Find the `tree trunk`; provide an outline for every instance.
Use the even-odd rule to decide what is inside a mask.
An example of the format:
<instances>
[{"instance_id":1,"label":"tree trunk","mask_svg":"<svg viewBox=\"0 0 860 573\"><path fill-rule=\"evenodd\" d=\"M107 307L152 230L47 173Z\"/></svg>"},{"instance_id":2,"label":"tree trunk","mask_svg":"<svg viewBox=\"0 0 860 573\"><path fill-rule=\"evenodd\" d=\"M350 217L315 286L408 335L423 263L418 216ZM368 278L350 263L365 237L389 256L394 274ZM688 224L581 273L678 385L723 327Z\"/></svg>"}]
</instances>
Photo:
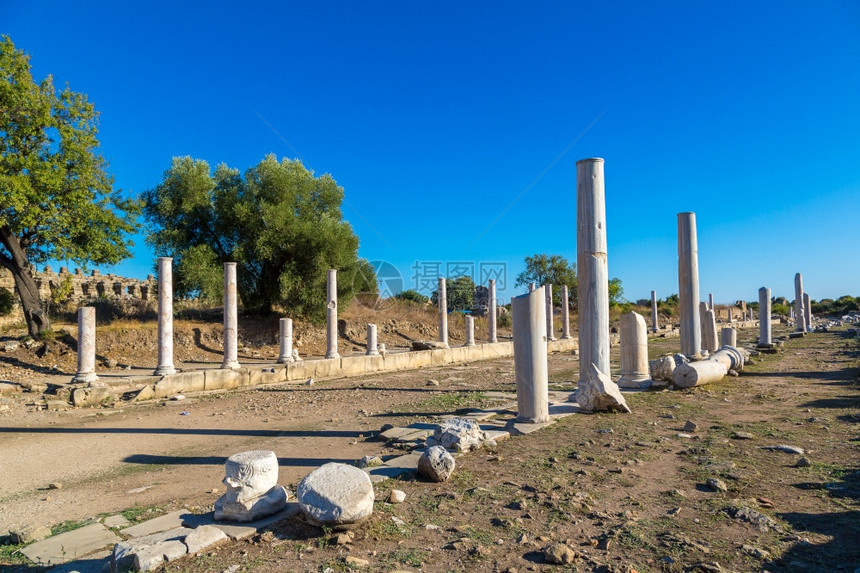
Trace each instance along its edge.
<instances>
[{"instance_id":1,"label":"tree trunk","mask_svg":"<svg viewBox=\"0 0 860 573\"><path fill-rule=\"evenodd\" d=\"M11 271L14 279L30 335L36 337L40 331L50 330L51 326L49 318L42 308L38 289L34 279L30 273L25 250L22 246L18 237L14 235L8 227L1 227L0 232L0 241L12 258L0 254L0 264Z\"/></svg>"}]
</instances>

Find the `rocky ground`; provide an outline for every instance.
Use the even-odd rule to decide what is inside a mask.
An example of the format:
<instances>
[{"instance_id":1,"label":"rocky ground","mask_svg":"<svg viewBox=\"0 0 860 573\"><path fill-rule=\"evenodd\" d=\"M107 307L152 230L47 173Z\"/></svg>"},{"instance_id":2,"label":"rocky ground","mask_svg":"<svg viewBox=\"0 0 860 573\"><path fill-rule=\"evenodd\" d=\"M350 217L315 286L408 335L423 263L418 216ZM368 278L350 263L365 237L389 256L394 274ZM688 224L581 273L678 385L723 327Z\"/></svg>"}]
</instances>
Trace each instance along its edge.
<instances>
[{"instance_id":1,"label":"rocky ground","mask_svg":"<svg viewBox=\"0 0 860 573\"><path fill-rule=\"evenodd\" d=\"M500 442L496 448L461 456L451 481L437 484L411 478L378 483L375 514L349 538L309 526L296 517L251 540L231 543L166 566L167 571L533 571L554 570L619 571L853 571L860 566L860 432L860 344L837 330L790 341L779 354L759 356L739 377L687 391L649 391L626 395L633 414L573 415L542 431ZM281 461L281 483L293 491L300 478L325 461L353 461L367 454L394 455L396 450L372 439L382 424L406 425L485 402L484 391L511 391L514 387L511 359L321 383L314 386L283 386L191 398L185 401L66 412L34 411L13 407L0 415L0 531L34 521L67 528L119 511L135 520L183 507L207 512L222 491L223 461L229 454L248 449L273 449ZM573 355L554 355L549 358L552 388L572 390L579 366ZM0 548L0 569L28 571L28 567L9 545ZM652 339L651 357L677 350L678 339ZM398 505L385 503L390 489L404 490L407 499ZM802 454L772 449L782 445L804 449ZM755 333L747 331L740 338L750 343Z\"/></svg>"}]
</instances>

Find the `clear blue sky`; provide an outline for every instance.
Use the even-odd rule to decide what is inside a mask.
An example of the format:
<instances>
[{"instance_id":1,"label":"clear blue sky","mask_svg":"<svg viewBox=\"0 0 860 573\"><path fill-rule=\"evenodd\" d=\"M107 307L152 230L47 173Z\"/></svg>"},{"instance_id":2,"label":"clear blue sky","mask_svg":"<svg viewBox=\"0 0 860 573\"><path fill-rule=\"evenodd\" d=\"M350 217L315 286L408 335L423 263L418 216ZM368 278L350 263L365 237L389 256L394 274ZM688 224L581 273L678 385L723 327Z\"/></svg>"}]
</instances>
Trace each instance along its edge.
<instances>
[{"instance_id":1,"label":"clear blue sky","mask_svg":"<svg viewBox=\"0 0 860 573\"><path fill-rule=\"evenodd\" d=\"M628 300L677 293L676 213L694 210L698 220L701 296L713 291L717 303L756 298L759 286L771 286L774 295L793 298L793 275L799 270L813 299L860 293L860 2L554 2L550 3L276 2L53 2L0 0L0 30L30 54L36 78L53 73L56 83L88 94L101 114L101 145L119 187L133 194L157 185L174 156L190 156L246 169L270 153L300 159L319 174L330 172L346 192L345 214L361 239L360 255L394 264L411 287L414 262L507 262L509 288L499 295L508 300L525 255L544 252L576 259L575 161L590 156L605 157L609 276L620 277ZM153 256L139 237L135 259L111 269L134 277L152 272Z\"/></svg>"}]
</instances>

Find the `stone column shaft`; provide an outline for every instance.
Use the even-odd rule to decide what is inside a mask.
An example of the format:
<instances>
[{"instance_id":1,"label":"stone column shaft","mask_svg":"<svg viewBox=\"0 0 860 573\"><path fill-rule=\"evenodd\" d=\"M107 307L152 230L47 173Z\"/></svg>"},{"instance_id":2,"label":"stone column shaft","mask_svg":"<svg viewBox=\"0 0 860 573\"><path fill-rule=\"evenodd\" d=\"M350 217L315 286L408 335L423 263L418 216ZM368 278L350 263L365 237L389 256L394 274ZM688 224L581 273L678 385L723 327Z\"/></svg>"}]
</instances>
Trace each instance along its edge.
<instances>
[{"instance_id":1,"label":"stone column shaft","mask_svg":"<svg viewBox=\"0 0 860 573\"><path fill-rule=\"evenodd\" d=\"M636 312L631 312L621 316L620 323L621 337L621 377L618 382L618 387L629 388L644 388L650 386L650 374L648 356L647 327L644 318Z\"/></svg>"},{"instance_id":2,"label":"stone column shaft","mask_svg":"<svg viewBox=\"0 0 860 573\"><path fill-rule=\"evenodd\" d=\"M471 346L475 345L474 328L474 317L470 315L466 315L465 320L466 340L464 346Z\"/></svg>"},{"instance_id":3,"label":"stone column shaft","mask_svg":"<svg viewBox=\"0 0 860 573\"><path fill-rule=\"evenodd\" d=\"M237 262L226 262L224 266L224 298L223 303L224 307L223 328L223 362L221 367L227 369L239 368L238 355L238 321L237 298Z\"/></svg>"},{"instance_id":4,"label":"stone column shaft","mask_svg":"<svg viewBox=\"0 0 860 573\"><path fill-rule=\"evenodd\" d=\"M439 341L443 343L446 348L449 346L448 341L447 311L447 294L446 279L443 277L438 277L438 283L437 298L439 317Z\"/></svg>"},{"instance_id":5,"label":"stone column shaft","mask_svg":"<svg viewBox=\"0 0 860 573\"><path fill-rule=\"evenodd\" d=\"M154 374L160 375L174 374L176 371L173 359L173 299L172 276L172 257L158 257L158 364Z\"/></svg>"},{"instance_id":6,"label":"stone column shaft","mask_svg":"<svg viewBox=\"0 0 860 573\"><path fill-rule=\"evenodd\" d=\"M806 328L808 332L813 332L812 320L811 305L811 301L810 297L808 293L804 292L803 296L804 312L804 321Z\"/></svg>"},{"instance_id":7,"label":"stone column shaft","mask_svg":"<svg viewBox=\"0 0 860 573\"><path fill-rule=\"evenodd\" d=\"M652 332L656 332L659 330L658 313L658 307L656 291L652 290L651 293L651 303L652 325Z\"/></svg>"},{"instance_id":8,"label":"stone column shaft","mask_svg":"<svg viewBox=\"0 0 860 573\"><path fill-rule=\"evenodd\" d=\"M807 327L805 319L805 314L803 302L803 285L801 273L796 273L794 280L795 286L795 306L796 330L799 331L806 331Z\"/></svg>"},{"instance_id":9,"label":"stone column shaft","mask_svg":"<svg viewBox=\"0 0 860 573\"><path fill-rule=\"evenodd\" d=\"M569 287L566 285L562 285L562 292L561 299L562 307L562 339L571 339L570 329L569 306Z\"/></svg>"},{"instance_id":10,"label":"stone column shaft","mask_svg":"<svg viewBox=\"0 0 860 573\"><path fill-rule=\"evenodd\" d=\"M533 292L536 288L536 283L534 282L530 282L528 285L528 290L529 292Z\"/></svg>"},{"instance_id":11,"label":"stone column shaft","mask_svg":"<svg viewBox=\"0 0 860 573\"><path fill-rule=\"evenodd\" d=\"M737 331L732 327L723 327L720 332L720 346L728 346L737 347Z\"/></svg>"},{"instance_id":12,"label":"stone column shaft","mask_svg":"<svg viewBox=\"0 0 860 573\"><path fill-rule=\"evenodd\" d=\"M489 279L488 284L488 334L489 342L493 343L497 342L497 310L496 287L496 283L495 279Z\"/></svg>"},{"instance_id":13,"label":"stone column shaft","mask_svg":"<svg viewBox=\"0 0 860 573\"><path fill-rule=\"evenodd\" d=\"M338 314L337 303L337 270L331 268L327 273L327 283L326 294L327 298L326 329L327 348L325 358L330 359L340 358L338 351L338 343L337 318Z\"/></svg>"},{"instance_id":14,"label":"stone column shaft","mask_svg":"<svg viewBox=\"0 0 860 573\"><path fill-rule=\"evenodd\" d=\"M769 287L761 287L758 292L759 296L759 313L760 329L758 346L768 347L772 346L772 326L771 319L772 315L771 300L771 292Z\"/></svg>"},{"instance_id":15,"label":"stone column shaft","mask_svg":"<svg viewBox=\"0 0 860 573\"><path fill-rule=\"evenodd\" d=\"M377 340L377 325L369 323L367 326L367 344L366 355L370 356L374 356L379 355Z\"/></svg>"},{"instance_id":16,"label":"stone column shaft","mask_svg":"<svg viewBox=\"0 0 860 573\"><path fill-rule=\"evenodd\" d=\"M77 323L78 321L78 336L77 371L72 380L73 383L86 383L98 380L98 377L95 372L96 352L96 328L95 307L80 307L78 310Z\"/></svg>"},{"instance_id":17,"label":"stone column shaft","mask_svg":"<svg viewBox=\"0 0 860 573\"><path fill-rule=\"evenodd\" d=\"M712 354L718 350L718 338L715 315L714 311L708 307L707 302L700 302L700 317L702 333L701 336L701 342L702 348Z\"/></svg>"},{"instance_id":18,"label":"stone column shaft","mask_svg":"<svg viewBox=\"0 0 860 573\"><path fill-rule=\"evenodd\" d=\"M546 301L546 321L547 341L557 340L554 334L554 307L552 293L552 284L544 284Z\"/></svg>"},{"instance_id":19,"label":"stone column shaft","mask_svg":"<svg viewBox=\"0 0 860 573\"><path fill-rule=\"evenodd\" d=\"M279 339L280 343L278 363L288 363L293 362L292 349L293 325L291 318L281 318L279 321Z\"/></svg>"},{"instance_id":20,"label":"stone column shaft","mask_svg":"<svg viewBox=\"0 0 860 573\"><path fill-rule=\"evenodd\" d=\"M548 402L548 380L546 322L545 288L541 287L527 294L512 298L513 340L518 412L517 419L524 422L537 423L549 421Z\"/></svg>"},{"instance_id":21,"label":"stone column shaft","mask_svg":"<svg viewBox=\"0 0 860 573\"><path fill-rule=\"evenodd\" d=\"M579 274L578 287L578 309L579 368L580 380L585 380L592 363L602 373L610 375L609 345L609 304L604 172L604 160L600 158L582 159L577 162L577 265Z\"/></svg>"},{"instance_id":22,"label":"stone column shaft","mask_svg":"<svg viewBox=\"0 0 860 573\"><path fill-rule=\"evenodd\" d=\"M700 357L702 345L699 306L698 252L695 214L691 212L686 212L677 214L678 220L679 285L679 297L681 352L689 357Z\"/></svg>"},{"instance_id":23,"label":"stone column shaft","mask_svg":"<svg viewBox=\"0 0 860 573\"><path fill-rule=\"evenodd\" d=\"M714 302L714 298L712 293L709 293L709 309L711 310L715 310Z\"/></svg>"}]
</instances>

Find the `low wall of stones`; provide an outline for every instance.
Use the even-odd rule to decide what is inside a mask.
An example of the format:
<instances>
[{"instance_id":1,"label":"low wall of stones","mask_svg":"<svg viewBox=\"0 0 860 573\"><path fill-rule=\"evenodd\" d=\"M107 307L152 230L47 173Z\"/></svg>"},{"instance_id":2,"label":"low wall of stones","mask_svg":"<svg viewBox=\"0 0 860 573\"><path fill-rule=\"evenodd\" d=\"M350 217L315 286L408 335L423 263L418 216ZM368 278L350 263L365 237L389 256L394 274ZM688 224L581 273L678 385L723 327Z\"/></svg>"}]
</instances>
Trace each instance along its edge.
<instances>
[{"instance_id":1,"label":"low wall of stones","mask_svg":"<svg viewBox=\"0 0 860 573\"><path fill-rule=\"evenodd\" d=\"M72 402L76 407L101 403L119 391L138 391L135 400L159 399L192 392L236 389L251 386L289 382L303 383L309 379L321 380L361 376L378 372L390 372L478 361L513 356L513 341L498 342L421 351L393 352L375 356L358 355L329 359L307 360L285 364L263 365L251 365L236 369L214 369L189 371L163 376L146 376L114 380L107 387L97 383L94 387L77 388L72 391ZM569 352L578 349L577 338L553 340L548 343L548 353Z\"/></svg>"}]
</instances>

